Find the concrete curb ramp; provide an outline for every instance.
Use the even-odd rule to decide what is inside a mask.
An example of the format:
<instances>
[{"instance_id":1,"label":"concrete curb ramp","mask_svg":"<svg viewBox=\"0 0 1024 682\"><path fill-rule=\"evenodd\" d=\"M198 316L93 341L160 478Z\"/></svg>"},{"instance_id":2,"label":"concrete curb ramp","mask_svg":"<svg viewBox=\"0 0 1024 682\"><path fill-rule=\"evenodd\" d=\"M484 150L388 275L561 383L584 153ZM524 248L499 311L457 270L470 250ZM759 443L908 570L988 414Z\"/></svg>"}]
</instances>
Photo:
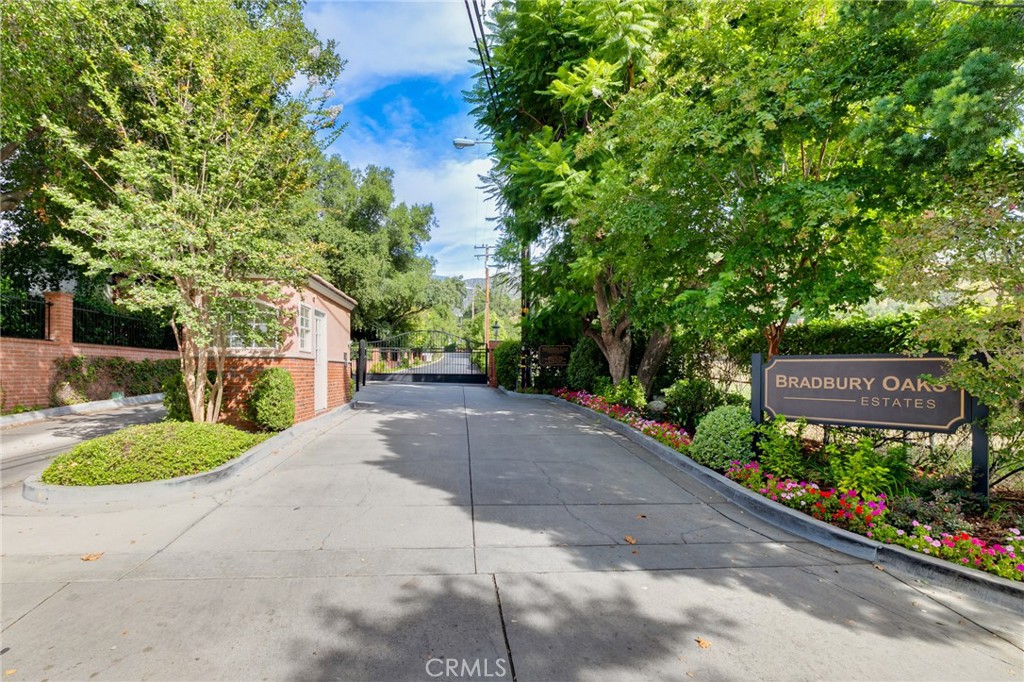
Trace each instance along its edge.
<instances>
[{"instance_id":1,"label":"concrete curb ramp","mask_svg":"<svg viewBox=\"0 0 1024 682\"><path fill-rule=\"evenodd\" d=\"M239 456L210 471L171 479L130 484L95 486L66 486L45 484L36 476L25 480L23 484L23 497L33 502L44 504L90 504L132 501L167 501L187 498L193 494L225 480L251 465L294 444L302 436L321 429L331 423L339 416L350 410L351 402L315 418L298 424L260 443Z\"/></svg>"},{"instance_id":2,"label":"concrete curb ramp","mask_svg":"<svg viewBox=\"0 0 1024 682\"><path fill-rule=\"evenodd\" d=\"M623 423L589 409L550 395L540 394L519 394L499 388L507 396L521 399L544 400L557 403L595 420L603 426L624 436L632 442L643 447L670 465L696 478L702 483L749 513L784 530L832 549L873 563L880 567L890 567L975 598L1000 605L1024 616L1024 584L929 556L898 546L881 543L823 522L772 501L732 481Z\"/></svg>"},{"instance_id":3,"label":"concrete curb ramp","mask_svg":"<svg viewBox=\"0 0 1024 682\"><path fill-rule=\"evenodd\" d=\"M122 407L162 402L164 393L155 393L138 396L90 402L7 415L0 417L0 429L17 426L32 422L73 414L86 414L115 409Z\"/></svg>"}]
</instances>

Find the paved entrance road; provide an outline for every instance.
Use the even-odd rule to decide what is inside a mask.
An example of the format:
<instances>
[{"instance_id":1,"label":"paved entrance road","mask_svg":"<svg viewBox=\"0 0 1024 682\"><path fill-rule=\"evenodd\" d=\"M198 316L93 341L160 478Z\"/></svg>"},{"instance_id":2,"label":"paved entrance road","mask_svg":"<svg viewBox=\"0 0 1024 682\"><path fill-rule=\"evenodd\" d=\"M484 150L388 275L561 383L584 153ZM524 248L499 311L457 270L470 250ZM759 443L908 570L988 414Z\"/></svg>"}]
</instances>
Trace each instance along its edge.
<instances>
[{"instance_id":1,"label":"paved entrance road","mask_svg":"<svg viewBox=\"0 0 1024 682\"><path fill-rule=\"evenodd\" d=\"M242 473L227 490L172 505L57 509L29 504L5 489L3 531L3 669L7 679L173 680L408 680L501 679L526 681L623 680L1022 680L1022 625L1013 614L938 590L922 591L912 581L788 536L755 520L621 437L556 404L506 397L483 387L390 384L359 392L360 407L321 424L320 429ZM99 560L82 562L81 555L101 552Z\"/></svg>"}]
</instances>

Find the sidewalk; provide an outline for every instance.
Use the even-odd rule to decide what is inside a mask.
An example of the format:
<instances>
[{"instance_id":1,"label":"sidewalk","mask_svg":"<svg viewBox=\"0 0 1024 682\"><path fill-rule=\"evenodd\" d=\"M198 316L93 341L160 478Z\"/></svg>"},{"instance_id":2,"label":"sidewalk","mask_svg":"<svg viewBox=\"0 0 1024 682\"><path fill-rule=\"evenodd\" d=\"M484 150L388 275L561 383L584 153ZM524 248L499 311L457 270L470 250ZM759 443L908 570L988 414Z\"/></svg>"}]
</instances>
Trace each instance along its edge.
<instances>
[{"instance_id":1,"label":"sidewalk","mask_svg":"<svg viewBox=\"0 0 1024 682\"><path fill-rule=\"evenodd\" d=\"M511 679L547 682L582 680L1022 680L1024 627L1012 613L935 588L793 537L757 520L630 441L555 403L512 399L484 387L385 383L360 390L357 408L337 415L287 449L254 465L216 493L165 506L44 507L27 502L11 489L3 490L3 667L8 679L347 680Z\"/></svg>"},{"instance_id":2,"label":"sidewalk","mask_svg":"<svg viewBox=\"0 0 1024 682\"><path fill-rule=\"evenodd\" d=\"M20 495L20 484L25 478L41 473L53 458L71 448L78 443L132 425L160 421L166 413L161 402L85 414L74 414L33 421L0 430L0 488L15 487Z\"/></svg>"}]
</instances>

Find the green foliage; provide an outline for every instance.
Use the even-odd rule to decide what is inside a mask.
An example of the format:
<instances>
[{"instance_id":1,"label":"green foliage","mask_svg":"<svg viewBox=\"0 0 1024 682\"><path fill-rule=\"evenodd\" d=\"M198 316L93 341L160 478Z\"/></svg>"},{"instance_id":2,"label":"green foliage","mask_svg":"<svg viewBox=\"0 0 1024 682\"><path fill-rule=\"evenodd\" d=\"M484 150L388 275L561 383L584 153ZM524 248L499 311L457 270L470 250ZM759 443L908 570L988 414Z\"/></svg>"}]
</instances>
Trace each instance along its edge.
<instances>
[{"instance_id":1,"label":"green foliage","mask_svg":"<svg viewBox=\"0 0 1024 682\"><path fill-rule=\"evenodd\" d=\"M886 520L892 526L912 533L914 522L934 526L936 536L941 532L953 533L972 530L963 513L961 505L948 490L936 489L927 494L898 495L889 500L890 511Z\"/></svg>"},{"instance_id":2,"label":"green foliage","mask_svg":"<svg viewBox=\"0 0 1024 682\"><path fill-rule=\"evenodd\" d=\"M68 215L63 232L51 241L91 274L117 273L119 299L131 310L168 311L179 337L186 390L194 420L217 422L223 394L222 363L212 385L205 379L208 365L223 353L230 335L272 344L284 327L284 319L271 319L265 330L245 324L265 308L258 303L281 300L285 284L297 285L314 263L309 231L300 228L295 199L316 181L313 170L338 112L324 107L324 98L309 92L289 94L288 87L301 73L333 79L341 66L330 44L323 46L303 24L298 3L251 4L251 15L229 0L195 3L182 0L160 2L147 28L153 42L128 48L117 39L116 15L86 12L78 19L99 37L92 46L104 59L90 60L74 80L85 92L96 127L103 131L103 143L59 117L44 115L39 123L46 136L81 169L79 174L53 176L46 189L45 197ZM105 190L96 194L77 181L82 173L96 178ZM116 71L103 68L105 62L117 65Z\"/></svg>"},{"instance_id":3,"label":"green foliage","mask_svg":"<svg viewBox=\"0 0 1024 682\"><path fill-rule=\"evenodd\" d=\"M726 404L726 393L720 389L712 382L706 379L695 378L678 380L665 391L666 413L672 422L684 427L689 433L694 433L701 419L716 408Z\"/></svg>"},{"instance_id":4,"label":"green foliage","mask_svg":"<svg viewBox=\"0 0 1024 682\"><path fill-rule=\"evenodd\" d=\"M607 377L607 366L595 342L588 337L581 337L571 351L566 374L568 388L575 390L583 390L593 393L598 393L598 378Z\"/></svg>"},{"instance_id":5,"label":"green foliage","mask_svg":"<svg viewBox=\"0 0 1024 682\"><path fill-rule=\"evenodd\" d=\"M163 402L166 412L165 421L192 422L193 418L189 402L189 398L186 392L182 373L178 371L172 374L163 381L161 389L164 394ZM212 377L209 372L206 379L210 380L216 376Z\"/></svg>"},{"instance_id":6,"label":"green foliage","mask_svg":"<svg viewBox=\"0 0 1024 682\"><path fill-rule=\"evenodd\" d=\"M796 435L790 434L785 428L786 421L784 416L778 414L775 419L762 424L757 428L758 435L757 448L760 453L759 460L765 468L779 477L801 480L807 468L803 451L803 436L807 423L801 419L798 423Z\"/></svg>"},{"instance_id":7,"label":"green foliage","mask_svg":"<svg viewBox=\"0 0 1024 682\"><path fill-rule=\"evenodd\" d=\"M134 426L84 442L54 460L42 474L41 479L46 484L85 486L123 484L167 479L208 471L240 455L266 438L264 434L250 434L223 424L163 422L155 424Z\"/></svg>"},{"instance_id":8,"label":"green foliage","mask_svg":"<svg viewBox=\"0 0 1024 682\"><path fill-rule=\"evenodd\" d=\"M520 374L519 368L520 354L520 344L518 340L511 339L501 342L494 351L494 358L498 383L505 388L514 390L517 385Z\"/></svg>"},{"instance_id":9,"label":"green foliage","mask_svg":"<svg viewBox=\"0 0 1024 682\"><path fill-rule=\"evenodd\" d=\"M911 314L870 318L830 319L813 320L788 327L780 347L780 354L793 355L872 354L908 354L917 348L918 316ZM727 352L731 360L741 366L749 366L751 355L756 352L767 353L767 343L760 330L747 330L733 336L727 345Z\"/></svg>"},{"instance_id":10,"label":"green foliage","mask_svg":"<svg viewBox=\"0 0 1024 682\"><path fill-rule=\"evenodd\" d=\"M752 456L752 446L755 427L750 417L749 409L738 406L723 406L717 408L704 417L698 425L693 442L687 454L699 463L717 470L725 471L733 461L748 462Z\"/></svg>"},{"instance_id":11,"label":"green foliage","mask_svg":"<svg viewBox=\"0 0 1024 682\"><path fill-rule=\"evenodd\" d=\"M607 384L599 394L611 404L622 405L639 410L643 410L647 403L644 387L637 376L621 380L617 385Z\"/></svg>"},{"instance_id":12,"label":"green foliage","mask_svg":"<svg viewBox=\"0 0 1024 682\"><path fill-rule=\"evenodd\" d=\"M281 431L293 426L295 414L295 390L293 380L289 371L283 368L268 368L260 373L255 381L247 398L247 417L263 431Z\"/></svg>"},{"instance_id":13,"label":"green foliage","mask_svg":"<svg viewBox=\"0 0 1024 682\"><path fill-rule=\"evenodd\" d=\"M893 447L886 453L879 452L870 438L860 438L853 446L834 442L828 444L825 449L831 478L837 488L845 490L852 489L864 494L876 494L882 492L890 492L908 481L911 472L907 460L908 450L902 446Z\"/></svg>"},{"instance_id":14,"label":"green foliage","mask_svg":"<svg viewBox=\"0 0 1024 682\"><path fill-rule=\"evenodd\" d=\"M54 359L55 376L51 388L51 400L54 405L70 404L92 400L109 399L112 392L117 391L128 397L160 392L165 381L174 376L180 376L180 363L176 360L154 360L131 361L119 357L105 358L87 358L82 355Z\"/></svg>"},{"instance_id":15,"label":"green foliage","mask_svg":"<svg viewBox=\"0 0 1024 682\"><path fill-rule=\"evenodd\" d=\"M420 314L435 311L443 321L450 320L466 293L461 278L434 278L432 260L421 252L436 222L432 205L409 205L395 201L394 173L391 169L371 165L361 170L352 168L336 154L316 165L319 180L300 200L305 223L312 235L327 248L323 255L325 272L332 283L360 302L353 315L353 331L379 339L389 334L411 330Z\"/></svg>"},{"instance_id":16,"label":"green foliage","mask_svg":"<svg viewBox=\"0 0 1024 682\"><path fill-rule=\"evenodd\" d=\"M1024 185L1024 155L1019 144L992 153L965 182L947 187L930 210L893 226L894 235L889 293L904 300L928 303L930 307L921 320L916 336L923 345L958 355L945 379L954 388L965 388L991 410L987 425L991 437L990 473L993 486L1024 470L1024 271L1021 265L1024 248L1024 219L1021 212L1021 189Z\"/></svg>"}]
</instances>

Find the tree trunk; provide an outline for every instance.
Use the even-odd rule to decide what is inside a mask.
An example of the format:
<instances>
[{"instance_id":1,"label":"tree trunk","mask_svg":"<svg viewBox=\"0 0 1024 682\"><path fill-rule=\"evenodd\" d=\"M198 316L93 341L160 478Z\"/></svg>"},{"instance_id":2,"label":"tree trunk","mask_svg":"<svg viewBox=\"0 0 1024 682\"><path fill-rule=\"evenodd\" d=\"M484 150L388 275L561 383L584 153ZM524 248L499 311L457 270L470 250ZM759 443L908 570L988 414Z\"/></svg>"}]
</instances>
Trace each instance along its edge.
<instances>
[{"instance_id":1,"label":"tree trunk","mask_svg":"<svg viewBox=\"0 0 1024 682\"><path fill-rule=\"evenodd\" d=\"M767 359L769 360L779 353L782 337L788 320L784 320L770 324L762 330L763 335L768 342Z\"/></svg>"},{"instance_id":2,"label":"tree trunk","mask_svg":"<svg viewBox=\"0 0 1024 682\"><path fill-rule=\"evenodd\" d=\"M671 327L667 325L652 332L646 347L637 372L637 376L644 389L648 401L652 398L654 382L658 372L671 349L672 337Z\"/></svg>"},{"instance_id":3,"label":"tree trunk","mask_svg":"<svg viewBox=\"0 0 1024 682\"><path fill-rule=\"evenodd\" d=\"M631 326L627 309L615 305L624 301L628 302L628 288L622 288L614 282L610 268L598 272L593 285L600 331L591 329L589 319L583 333L595 341L607 361L613 384L617 385L622 381L629 378L629 363L631 348Z\"/></svg>"}]
</instances>

